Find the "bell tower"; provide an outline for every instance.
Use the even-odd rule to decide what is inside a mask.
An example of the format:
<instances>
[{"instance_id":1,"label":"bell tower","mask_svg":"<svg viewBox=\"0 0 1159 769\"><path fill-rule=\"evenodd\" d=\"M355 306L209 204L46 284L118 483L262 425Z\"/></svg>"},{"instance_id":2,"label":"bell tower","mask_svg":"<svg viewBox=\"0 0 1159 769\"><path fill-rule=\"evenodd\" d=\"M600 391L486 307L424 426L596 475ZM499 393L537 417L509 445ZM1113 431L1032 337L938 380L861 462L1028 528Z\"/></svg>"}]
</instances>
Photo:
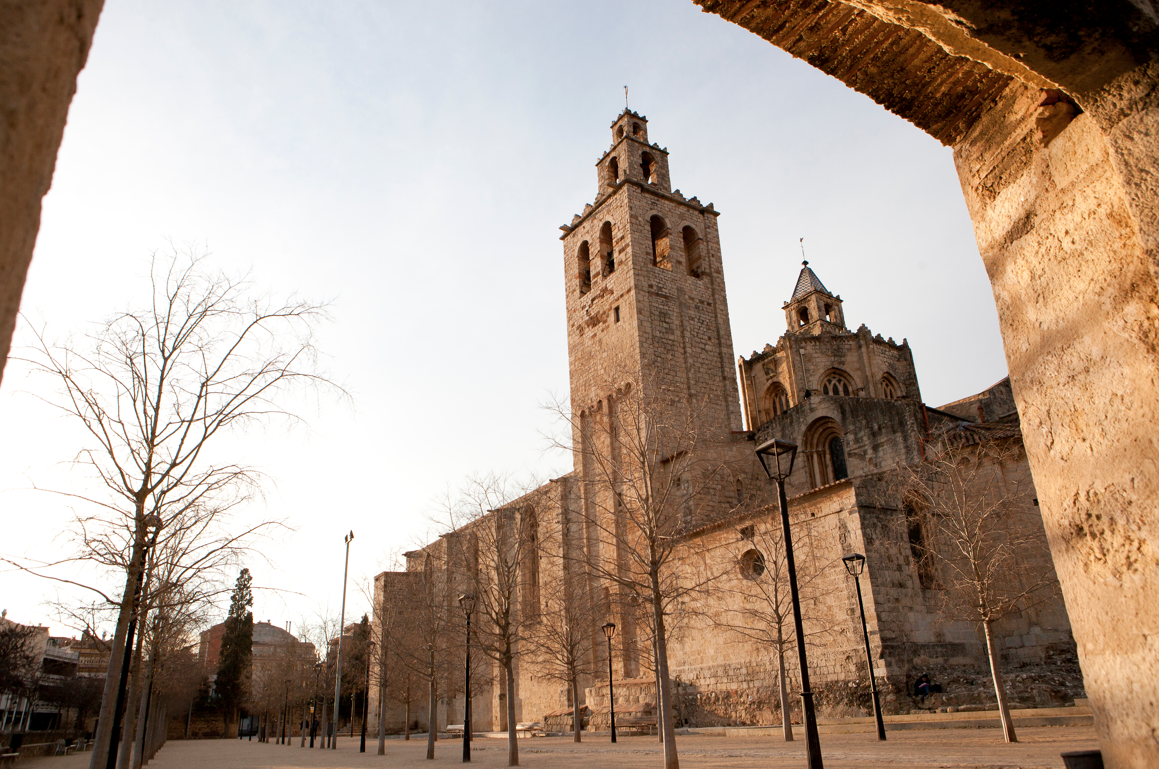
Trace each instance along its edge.
<instances>
[{"instance_id":1,"label":"bell tower","mask_svg":"<svg viewBox=\"0 0 1159 769\"><path fill-rule=\"evenodd\" d=\"M834 295L825 288L807 261L802 261L802 267L791 298L784 306L788 328L792 332L816 335L824 332L847 331L843 318L842 301L839 296Z\"/></svg>"},{"instance_id":2,"label":"bell tower","mask_svg":"<svg viewBox=\"0 0 1159 769\"><path fill-rule=\"evenodd\" d=\"M742 427L715 208L671 188L668 150L650 142L647 118L626 108L611 124L611 145L598 160L596 197L562 231L572 410L577 415L607 407L613 380L661 390L666 398L683 399L703 420L702 436L727 434Z\"/></svg>"}]
</instances>

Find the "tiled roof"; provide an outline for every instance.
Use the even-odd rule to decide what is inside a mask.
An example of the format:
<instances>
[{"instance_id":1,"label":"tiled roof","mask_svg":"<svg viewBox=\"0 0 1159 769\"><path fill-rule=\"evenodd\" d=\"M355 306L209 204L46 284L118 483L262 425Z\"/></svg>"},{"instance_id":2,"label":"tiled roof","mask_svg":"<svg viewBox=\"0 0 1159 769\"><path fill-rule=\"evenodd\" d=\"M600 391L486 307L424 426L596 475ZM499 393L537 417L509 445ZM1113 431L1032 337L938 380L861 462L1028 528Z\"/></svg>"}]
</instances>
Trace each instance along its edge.
<instances>
[{"instance_id":1,"label":"tiled roof","mask_svg":"<svg viewBox=\"0 0 1159 769\"><path fill-rule=\"evenodd\" d=\"M800 273L791 299L790 301L797 301L813 291L819 291L827 294L831 293L824 286L813 271L808 266L808 261L803 261L803 268Z\"/></svg>"}]
</instances>

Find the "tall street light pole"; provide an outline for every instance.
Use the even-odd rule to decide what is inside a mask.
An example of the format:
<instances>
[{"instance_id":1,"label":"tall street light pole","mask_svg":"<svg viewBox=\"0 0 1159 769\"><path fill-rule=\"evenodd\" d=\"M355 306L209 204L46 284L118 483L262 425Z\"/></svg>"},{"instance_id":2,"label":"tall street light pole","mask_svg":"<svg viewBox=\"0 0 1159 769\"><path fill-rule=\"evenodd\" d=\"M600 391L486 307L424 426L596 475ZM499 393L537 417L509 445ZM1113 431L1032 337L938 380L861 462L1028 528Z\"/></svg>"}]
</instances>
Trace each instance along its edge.
<instances>
[{"instance_id":1,"label":"tall street light pole","mask_svg":"<svg viewBox=\"0 0 1159 769\"><path fill-rule=\"evenodd\" d=\"M807 764L810 769L824 769L812 693L810 689L806 649L791 533L785 485L785 481L791 473L798 445L775 439L765 442L756 448L757 455L768 477L776 482L778 490L778 498L782 521L784 543L791 598L793 609L796 644L799 660L803 717L806 734L806 752Z\"/></svg>"},{"instance_id":2,"label":"tall street light pole","mask_svg":"<svg viewBox=\"0 0 1159 769\"><path fill-rule=\"evenodd\" d=\"M859 578L863 572L866 560L864 555L857 553L851 553L843 557L844 564L849 574L854 577L862 626L868 673L871 689L878 735L879 740L886 741L886 735L871 653L864 606Z\"/></svg>"},{"instance_id":3,"label":"tall street light pole","mask_svg":"<svg viewBox=\"0 0 1159 769\"><path fill-rule=\"evenodd\" d=\"M346 547L346 553L342 593L341 616L340 621L338 650L336 660L335 704L333 720L333 735L331 741L331 749L336 749L336 740L338 732L341 690L341 665L344 634L344 620L350 544L354 537L352 529L344 539Z\"/></svg>"},{"instance_id":4,"label":"tall street light pole","mask_svg":"<svg viewBox=\"0 0 1159 769\"><path fill-rule=\"evenodd\" d=\"M471 693L471 656L470 652L471 632L471 617L476 605L476 598L474 594L469 593L460 596L459 603L464 612L466 620L465 675L465 702L463 734L463 749L462 762L471 762L470 747L472 732Z\"/></svg>"},{"instance_id":5,"label":"tall street light pole","mask_svg":"<svg viewBox=\"0 0 1159 769\"><path fill-rule=\"evenodd\" d=\"M370 668L371 664L371 653L375 645L372 640L367 639L366 644L366 664L364 690L364 707L360 743L360 753L366 753L367 722L368 718L369 694Z\"/></svg>"},{"instance_id":6,"label":"tall street light pole","mask_svg":"<svg viewBox=\"0 0 1159 769\"><path fill-rule=\"evenodd\" d=\"M616 626L614 623L609 621L602 626L602 630L607 640L608 648L609 688L610 720L611 743L617 743L617 738L615 721L614 702L613 669L612 654L612 638L615 634Z\"/></svg>"},{"instance_id":7,"label":"tall street light pole","mask_svg":"<svg viewBox=\"0 0 1159 769\"><path fill-rule=\"evenodd\" d=\"M310 735L310 743L309 747L313 750L318 721L318 711L317 707L318 703L319 675L323 666L322 661L318 661L314 664L315 676L315 686L311 712Z\"/></svg>"},{"instance_id":8,"label":"tall street light pole","mask_svg":"<svg viewBox=\"0 0 1159 769\"><path fill-rule=\"evenodd\" d=\"M279 738L280 744L289 744L290 739L288 719L289 718L288 691L290 682L287 678L284 683L285 698L282 719L281 734Z\"/></svg>"}]
</instances>

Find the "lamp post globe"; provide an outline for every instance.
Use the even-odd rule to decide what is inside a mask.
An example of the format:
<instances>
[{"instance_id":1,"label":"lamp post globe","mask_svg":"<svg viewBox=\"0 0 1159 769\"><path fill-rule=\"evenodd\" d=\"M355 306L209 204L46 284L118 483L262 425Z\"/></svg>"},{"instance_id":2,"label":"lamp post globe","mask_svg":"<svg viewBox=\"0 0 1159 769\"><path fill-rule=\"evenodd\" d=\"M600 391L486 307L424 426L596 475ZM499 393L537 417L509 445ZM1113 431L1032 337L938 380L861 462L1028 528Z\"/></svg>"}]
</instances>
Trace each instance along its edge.
<instances>
[{"instance_id":1,"label":"lamp post globe","mask_svg":"<svg viewBox=\"0 0 1159 769\"><path fill-rule=\"evenodd\" d=\"M609 621L602 626L602 630L607 640L608 648L609 692L610 722L610 728L611 742L616 743L617 739L615 719L614 698L613 666L612 653L612 639L616 630L616 626L614 622Z\"/></svg>"},{"instance_id":2,"label":"lamp post globe","mask_svg":"<svg viewBox=\"0 0 1159 769\"><path fill-rule=\"evenodd\" d=\"M859 578L863 574L866 561L865 556L859 553L850 553L841 558L848 573L854 578L862 628L867 667L867 673L870 685L878 736L879 740L886 741L886 735L880 701L880 696L877 688L862 595Z\"/></svg>"},{"instance_id":3,"label":"lamp post globe","mask_svg":"<svg viewBox=\"0 0 1159 769\"><path fill-rule=\"evenodd\" d=\"M788 579L793 612L796 643L800 671L802 712L806 735L806 758L809 769L823 769L823 761L820 748L819 733L809 680L806 647L802 616L785 485L786 479L791 475L798 447L793 443L774 438L757 445L755 452L768 477L776 483L781 517Z\"/></svg>"},{"instance_id":4,"label":"lamp post globe","mask_svg":"<svg viewBox=\"0 0 1159 769\"><path fill-rule=\"evenodd\" d=\"M471 701L471 656L470 652L471 632L471 618L476 605L476 596L472 593L465 593L459 597L458 602L464 613L466 629L465 664L464 695L465 702L464 711L463 738L463 749L462 762L471 762L470 745L473 731L472 724Z\"/></svg>"}]
</instances>

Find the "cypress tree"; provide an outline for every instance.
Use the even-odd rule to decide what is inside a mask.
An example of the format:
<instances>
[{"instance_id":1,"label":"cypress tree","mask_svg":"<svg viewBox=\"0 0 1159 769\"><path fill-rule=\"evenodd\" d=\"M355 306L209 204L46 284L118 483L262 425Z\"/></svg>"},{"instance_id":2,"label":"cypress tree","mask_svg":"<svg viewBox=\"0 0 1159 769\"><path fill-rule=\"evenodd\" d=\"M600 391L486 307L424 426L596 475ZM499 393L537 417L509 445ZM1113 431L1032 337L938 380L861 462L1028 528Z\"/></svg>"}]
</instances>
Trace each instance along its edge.
<instances>
[{"instance_id":1,"label":"cypress tree","mask_svg":"<svg viewBox=\"0 0 1159 769\"><path fill-rule=\"evenodd\" d=\"M246 696L251 672L253 628L253 615L249 608L253 605L252 588L252 578L248 569L244 567L240 572L232 594L229 612L225 621L216 680L215 690L222 704L224 727L223 736L229 736L229 726Z\"/></svg>"}]
</instances>

